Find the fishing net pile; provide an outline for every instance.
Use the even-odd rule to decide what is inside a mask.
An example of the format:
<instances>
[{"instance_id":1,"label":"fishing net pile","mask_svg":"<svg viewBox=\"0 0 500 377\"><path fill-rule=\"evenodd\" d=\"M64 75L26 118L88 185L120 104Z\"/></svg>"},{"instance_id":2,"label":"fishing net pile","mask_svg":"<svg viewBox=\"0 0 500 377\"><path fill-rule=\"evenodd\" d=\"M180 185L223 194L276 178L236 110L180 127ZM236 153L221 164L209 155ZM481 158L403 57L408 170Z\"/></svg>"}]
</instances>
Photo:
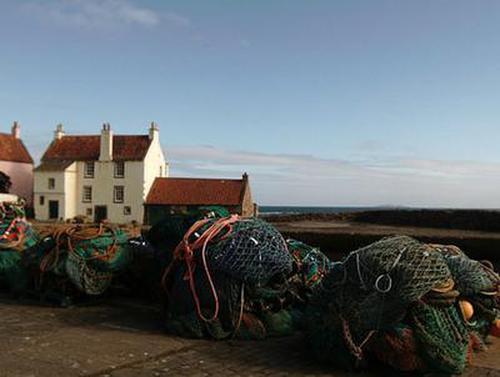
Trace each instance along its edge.
<instances>
[{"instance_id":1,"label":"fishing net pile","mask_svg":"<svg viewBox=\"0 0 500 377\"><path fill-rule=\"evenodd\" d=\"M383 363L401 371L460 374L471 360L475 350L484 349L489 334L500 334L500 279L490 262L472 260L457 247L422 243L406 236L389 237L352 252L339 262L331 262L320 250L293 239L286 240L272 225L258 218L241 218L219 208L207 208L185 215L172 215L151 229L145 238L139 237L137 230L105 225L59 225L37 234L26 220L23 203L1 203L0 208L0 285L8 286L13 292L34 291L43 298L61 303L74 298L103 295L120 276L131 285L164 299L166 325L169 332L186 337L224 339L233 337L252 339L288 335L304 325L312 350L319 359L346 368L359 368L372 362Z\"/></svg>"},{"instance_id":2,"label":"fishing net pile","mask_svg":"<svg viewBox=\"0 0 500 377\"><path fill-rule=\"evenodd\" d=\"M492 324L498 320L498 300L499 278L490 265L471 260L457 248L424 244L405 236L386 238L349 254L340 262L335 263L315 291L306 312L306 328L313 351L319 359L349 369L363 366L373 360L387 364L401 371L415 371L453 374L462 372L471 358L473 350L481 348ZM469 304L476 309L473 315L467 310Z\"/></svg>"},{"instance_id":3,"label":"fishing net pile","mask_svg":"<svg viewBox=\"0 0 500 377\"><path fill-rule=\"evenodd\" d=\"M125 270L131 264L133 257L132 250L129 246L130 230L101 224L99 225L59 225L43 234L42 240L33 247L25 251L22 262L30 272L36 290L47 299L61 300L83 295L93 296L102 295L110 286L116 274Z\"/></svg>"},{"instance_id":4,"label":"fishing net pile","mask_svg":"<svg viewBox=\"0 0 500 377\"><path fill-rule=\"evenodd\" d=\"M205 337L220 339L236 336L241 338L260 339L270 336L286 335L294 331L300 312L299 307L306 302L310 288L318 282L329 267L328 259L317 250L295 241L285 241L279 232L269 224L257 218L242 218L235 215L221 218L206 218L195 222L187 231L173 253L172 259L163 276L162 282L167 293L166 306L166 322L168 330L177 335L200 338ZM289 245L295 252L289 252Z\"/></svg>"},{"instance_id":5,"label":"fishing net pile","mask_svg":"<svg viewBox=\"0 0 500 377\"><path fill-rule=\"evenodd\" d=\"M173 255L173 251L181 240L189 228L197 221L201 219L216 219L229 216L229 213L226 208L218 206L203 206L192 210L185 214L172 214L165 217L151 228L144 236L131 240L129 244L133 250L134 258L134 263L130 265L126 272L126 278L124 282L132 294L137 296L155 301L161 300L164 294L164 290L161 284L161 278L167 266L171 263Z\"/></svg>"},{"instance_id":6,"label":"fishing net pile","mask_svg":"<svg viewBox=\"0 0 500 377\"><path fill-rule=\"evenodd\" d=\"M0 285L5 286L14 293L18 293L24 289L28 282L27 273L21 262L25 250L35 245L38 241L38 237L31 225L26 219L23 202L9 203L11 202L0 203Z\"/></svg>"}]
</instances>

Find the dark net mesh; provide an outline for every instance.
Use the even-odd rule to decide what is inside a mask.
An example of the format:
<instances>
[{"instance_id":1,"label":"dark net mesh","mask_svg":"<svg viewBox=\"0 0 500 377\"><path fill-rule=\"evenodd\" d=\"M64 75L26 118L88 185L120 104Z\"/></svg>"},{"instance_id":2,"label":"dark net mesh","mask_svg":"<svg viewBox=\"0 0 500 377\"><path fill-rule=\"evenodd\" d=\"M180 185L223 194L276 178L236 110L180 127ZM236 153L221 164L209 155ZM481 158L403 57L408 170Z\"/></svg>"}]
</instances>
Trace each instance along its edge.
<instances>
[{"instance_id":1,"label":"dark net mesh","mask_svg":"<svg viewBox=\"0 0 500 377\"><path fill-rule=\"evenodd\" d=\"M37 288L42 292L47 289L69 291L67 283L81 293L94 296L103 294L109 287L115 274L123 271L132 262L133 256L131 249L128 244L128 240L131 234L129 230L101 225L97 226L67 225L62 225L47 232L42 242L26 251L24 258L24 264L31 268L31 273L45 284L39 284Z\"/></svg>"},{"instance_id":2,"label":"dark net mesh","mask_svg":"<svg viewBox=\"0 0 500 377\"><path fill-rule=\"evenodd\" d=\"M261 339L267 336L281 336L293 333L301 318L302 307L308 300L312 287L319 282L330 266L328 259L318 250L293 240L286 242L275 228L260 219L242 219L232 218L205 220L191 228L177 248L175 261L167 269L164 280L167 291L167 326L169 331L179 335L195 337L209 337L218 339L236 336L242 338ZM287 244L294 250L290 253ZM211 238L207 239L207 234L212 234ZM204 265L203 254L206 260Z\"/></svg>"},{"instance_id":3,"label":"dark net mesh","mask_svg":"<svg viewBox=\"0 0 500 377\"><path fill-rule=\"evenodd\" d=\"M462 373L466 366L467 356L470 339L470 333L455 305L442 308L438 308L420 303L416 303L410 308L409 319L419 346L420 355L427 363L427 369L434 371L438 371L441 373L453 374Z\"/></svg>"},{"instance_id":4,"label":"dark net mesh","mask_svg":"<svg viewBox=\"0 0 500 377\"><path fill-rule=\"evenodd\" d=\"M256 285L266 285L273 276L288 276L292 270L293 259L287 251L287 247L285 241L281 235L273 226L261 220L253 218L251 219L241 219L233 225L230 235L226 238L212 244L207 254L211 269L215 271L220 271L248 283Z\"/></svg>"},{"instance_id":5,"label":"dark net mesh","mask_svg":"<svg viewBox=\"0 0 500 377\"><path fill-rule=\"evenodd\" d=\"M349 318L350 322L354 328L361 332L383 328L404 315L407 305L419 299L432 288L442 285L449 281L451 276L444 259L441 254L411 238L402 236L387 238L351 253L340 262L334 264L331 272L317 292L318 299L329 301L344 318Z\"/></svg>"},{"instance_id":6,"label":"dark net mesh","mask_svg":"<svg viewBox=\"0 0 500 377\"><path fill-rule=\"evenodd\" d=\"M441 373L462 373L472 350L479 343L486 327L498 318L498 306L497 275L486 265L469 259L458 248L450 247L443 251L436 245L426 245L408 237L389 237L351 253L340 262L336 263L315 290L306 313L307 332L313 349L317 357L343 367L352 368L366 362L368 354L402 371L427 371ZM473 318L467 318L462 308L462 298L467 294L475 309Z\"/></svg>"},{"instance_id":7,"label":"dark net mesh","mask_svg":"<svg viewBox=\"0 0 500 377\"><path fill-rule=\"evenodd\" d=\"M500 279L497 273L494 272L491 265L486 265L478 261L471 259L462 253L456 255L443 252L446 262L456 284L456 289L464 296L469 296L481 293L492 294L497 292L500 285ZM445 246L437 249L440 250L446 250Z\"/></svg>"},{"instance_id":8,"label":"dark net mesh","mask_svg":"<svg viewBox=\"0 0 500 377\"><path fill-rule=\"evenodd\" d=\"M449 281L451 275L443 256L432 248L409 237L403 236L385 238L350 254L343 263L345 269L349 278L356 285L360 285L361 289L370 294L378 295L383 293L386 300L396 299L404 305L417 300L432 288L444 284Z\"/></svg>"}]
</instances>

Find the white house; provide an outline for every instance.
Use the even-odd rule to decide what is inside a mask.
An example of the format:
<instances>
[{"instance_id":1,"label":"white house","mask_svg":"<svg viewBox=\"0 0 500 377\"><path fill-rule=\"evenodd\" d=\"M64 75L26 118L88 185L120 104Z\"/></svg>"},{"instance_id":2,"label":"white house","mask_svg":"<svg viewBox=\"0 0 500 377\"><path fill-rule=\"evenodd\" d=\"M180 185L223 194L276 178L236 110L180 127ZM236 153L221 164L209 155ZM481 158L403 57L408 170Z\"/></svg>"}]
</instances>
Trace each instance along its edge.
<instances>
[{"instance_id":1,"label":"white house","mask_svg":"<svg viewBox=\"0 0 500 377\"><path fill-rule=\"evenodd\" d=\"M62 124L57 126L54 139L42 157L40 165L34 171L34 197L35 219L42 220L70 219L83 214L97 222L106 219L115 223L124 223L135 221L142 223L144 218L144 201L156 177L168 177L169 171L159 140L159 129L155 123L151 123L148 135L114 135L109 124L104 124L100 135L65 135Z\"/></svg>"}]
</instances>

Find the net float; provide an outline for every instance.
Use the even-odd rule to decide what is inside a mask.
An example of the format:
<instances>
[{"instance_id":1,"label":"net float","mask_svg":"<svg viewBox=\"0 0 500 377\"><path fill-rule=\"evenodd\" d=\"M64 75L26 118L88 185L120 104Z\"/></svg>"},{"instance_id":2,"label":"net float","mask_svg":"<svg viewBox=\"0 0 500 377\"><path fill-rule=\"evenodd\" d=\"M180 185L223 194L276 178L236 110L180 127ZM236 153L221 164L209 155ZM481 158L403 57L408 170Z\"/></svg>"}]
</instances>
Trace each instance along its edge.
<instances>
[{"instance_id":1,"label":"net float","mask_svg":"<svg viewBox=\"0 0 500 377\"><path fill-rule=\"evenodd\" d=\"M496 337L500 337L500 319L496 319L492 324L490 329L490 333L491 335Z\"/></svg>"},{"instance_id":2,"label":"net float","mask_svg":"<svg viewBox=\"0 0 500 377\"><path fill-rule=\"evenodd\" d=\"M464 300L460 300L459 303L460 308L463 316L466 321L470 320L473 317L474 313L474 309L472 304L468 301Z\"/></svg>"}]
</instances>

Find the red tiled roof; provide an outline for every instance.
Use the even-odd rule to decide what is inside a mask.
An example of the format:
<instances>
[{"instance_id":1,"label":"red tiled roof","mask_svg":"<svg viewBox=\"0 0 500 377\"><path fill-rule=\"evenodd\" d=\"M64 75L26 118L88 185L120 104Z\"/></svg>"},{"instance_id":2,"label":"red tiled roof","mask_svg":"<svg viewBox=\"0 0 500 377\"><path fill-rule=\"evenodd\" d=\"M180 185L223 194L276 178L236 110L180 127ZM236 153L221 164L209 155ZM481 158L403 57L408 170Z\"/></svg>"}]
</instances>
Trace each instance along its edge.
<instances>
[{"instance_id":1,"label":"red tiled roof","mask_svg":"<svg viewBox=\"0 0 500 377\"><path fill-rule=\"evenodd\" d=\"M245 181L241 179L237 180L231 179L207 179L185 178L156 178L148 195L146 201L146 205L237 205L241 204L245 187Z\"/></svg>"},{"instance_id":2,"label":"red tiled roof","mask_svg":"<svg viewBox=\"0 0 500 377\"><path fill-rule=\"evenodd\" d=\"M53 141L42 157L42 161L85 161L98 160L100 152L100 135L70 136L64 136L60 139ZM151 141L148 135L115 135L113 138L113 160L128 160L139 161L144 159L149 148Z\"/></svg>"},{"instance_id":3,"label":"red tiled roof","mask_svg":"<svg viewBox=\"0 0 500 377\"><path fill-rule=\"evenodd\" d=\"M38 167L33 170L35 171L63 171L67 168L72 164L75 162L73 161L69 161L62 160L58 161L50 161L42 162Z\"/></svg>"},{"instance_id":4,"label":"red tiled roof","mask_svg":"<svg viewBox=\"0 0 500 377\"><path fill-rule=\"evenodd\" d=\"M0 161L6 161L26 163L34 163L30 155L23 142L19 139L10 134L0 133Z\"/></svg>"}]
</instances>

